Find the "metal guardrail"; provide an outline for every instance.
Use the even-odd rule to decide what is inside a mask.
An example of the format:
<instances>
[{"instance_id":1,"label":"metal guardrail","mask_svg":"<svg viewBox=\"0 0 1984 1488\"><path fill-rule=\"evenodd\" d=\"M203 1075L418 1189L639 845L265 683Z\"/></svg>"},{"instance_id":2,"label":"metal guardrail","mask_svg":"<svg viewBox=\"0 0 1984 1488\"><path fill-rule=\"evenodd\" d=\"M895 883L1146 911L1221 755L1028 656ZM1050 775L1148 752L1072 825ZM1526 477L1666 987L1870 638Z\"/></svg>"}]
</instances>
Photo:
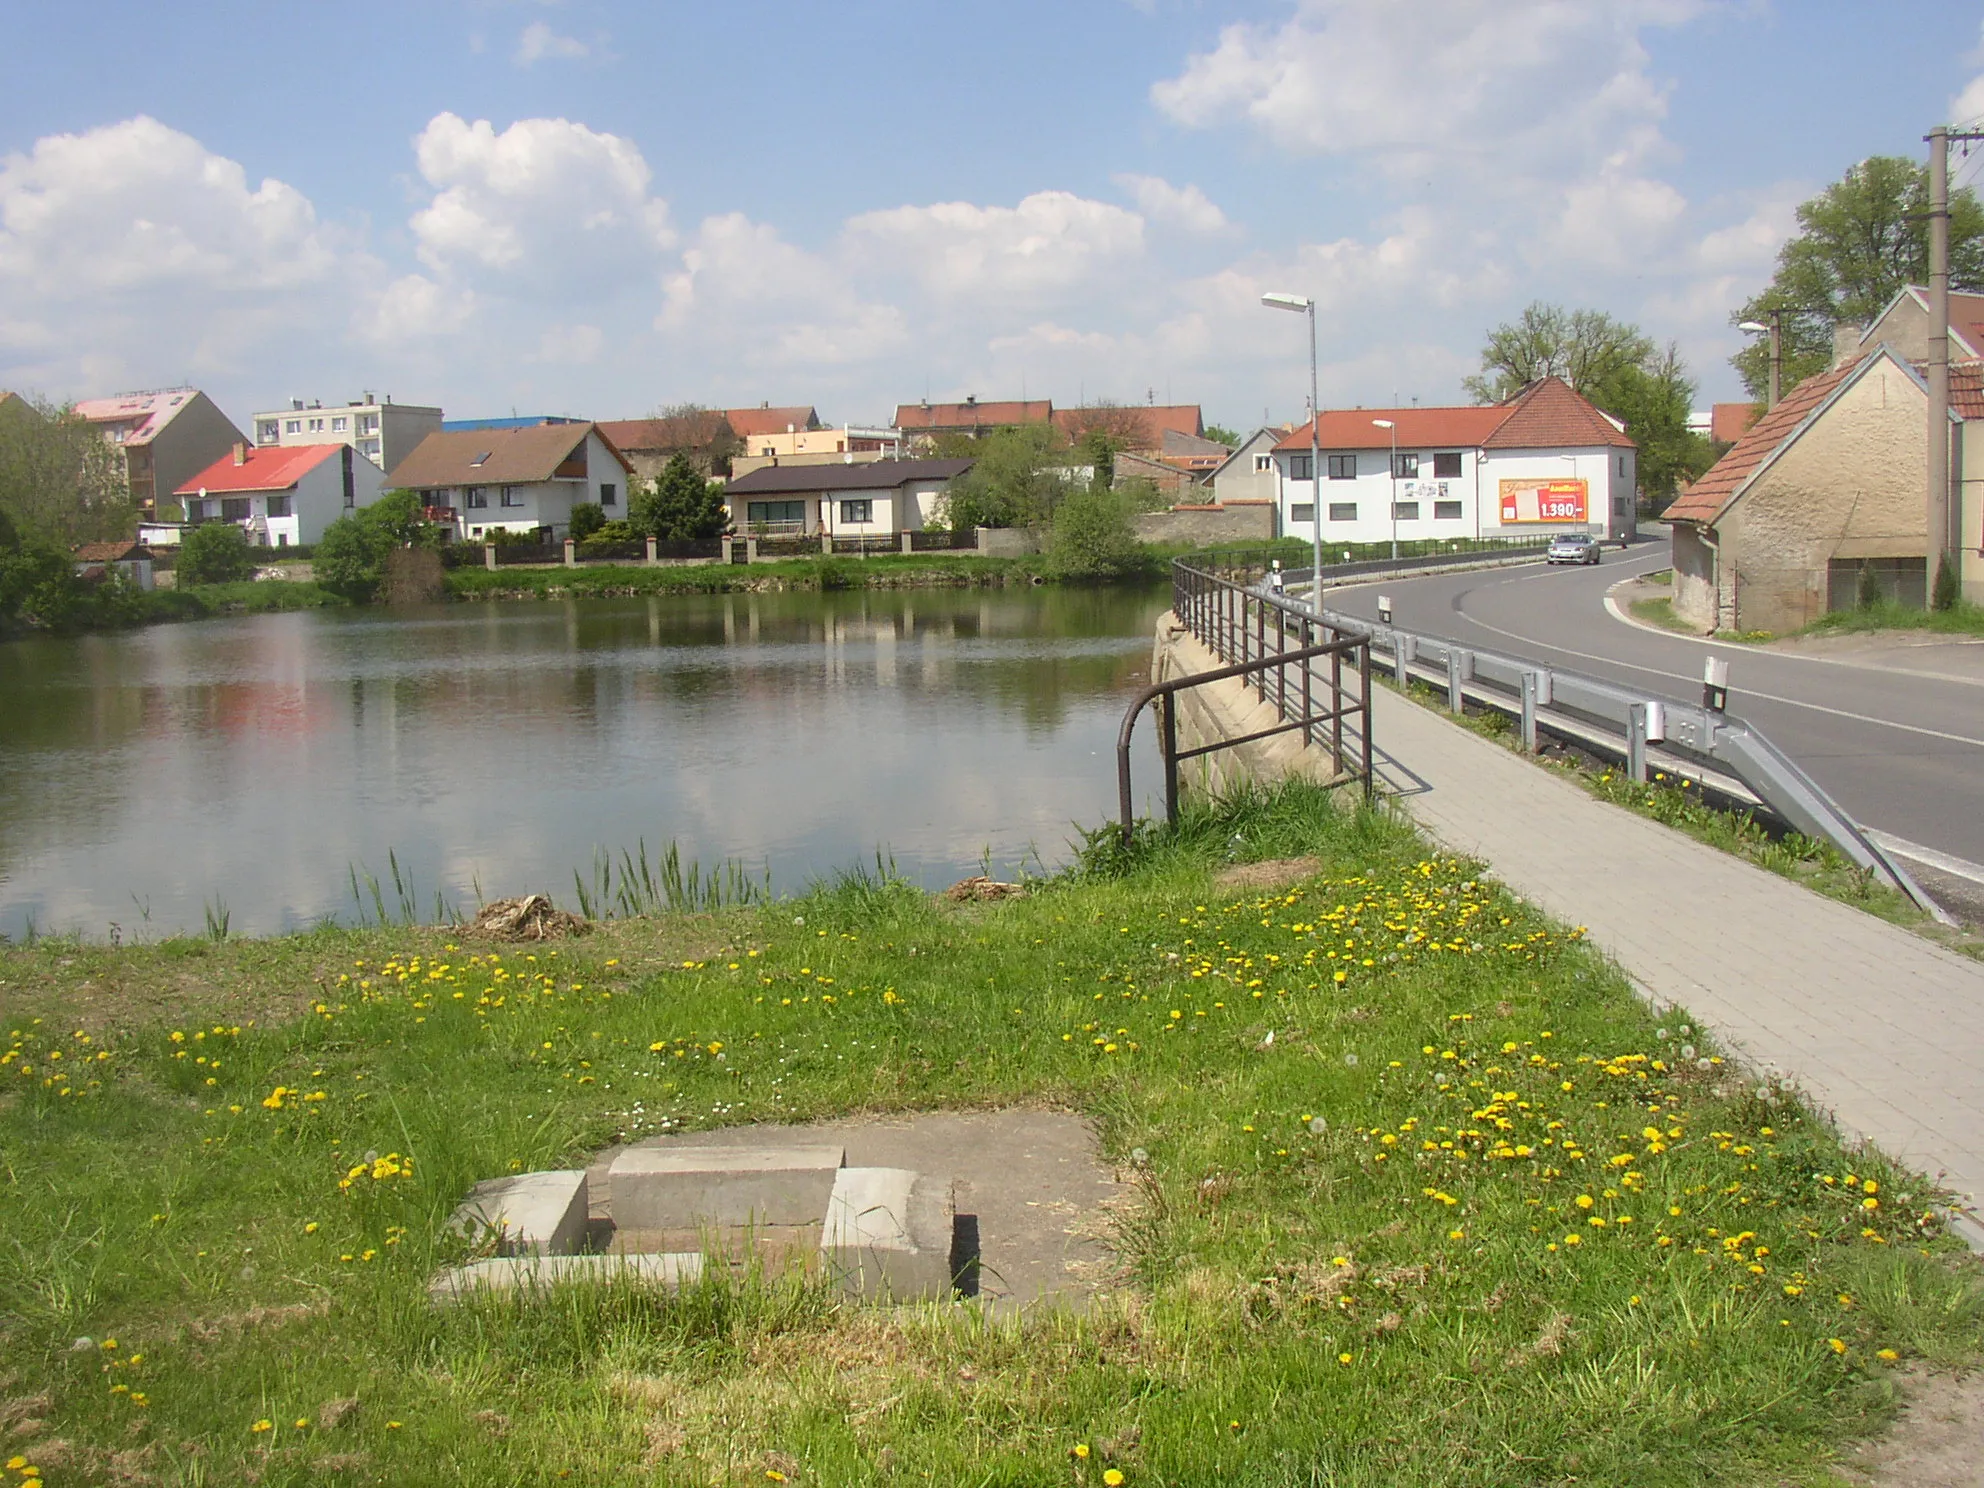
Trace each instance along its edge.
<instances>
[{"instance_id":1,"label":"metal guardrail","mask_svg":"<svg viewBox=\"0 0 1984 1488\"><path fill-rule=\"evenodd\" d=\"M1183 761L1301 729L1307 744L1325 745L1318 728L1327 725L1327 742L1334 764L1332 786L1360 779L1368 800L1374 786L1371 714L1371 664L1369 640L1361 634L1345 635L1311 617L1276 615L1274 624L1242 583L1174 564L1174 612L1193 636L1222 657L1241 656L1234 664L1157 683L1142 689L1129 704L1118 733L1117 756L1121 832L1127 846L1135 826L1130 749L1136 720L1151 702L1159 703L1159 744L1163 761L1167 820L1175 824L1178 810L1178 764ZM1181 751L1177 743L1177 693L1209 683L1249 676L1258 699L1274 707L1277 723L1242 735ZM1346 687L1346 670L1358 679L1354 693ZM1326 657L1329 663L1326 673L1315 665Z\"/></svg>"},{"instance_id":2,"label":"metal guardrail","mask_svg":"<svg viewBox=\"0 0 1984 1488\"><path fill-rule=\"evenodd\" d=\"M1524 750L1535 752L1539 734L1545 732L1624 764L1631 778L1644 782L1653 766L1693 775L1729 799L1759 804L1795 831L1831 843L1851 862L1946 924L1950 917L1801 768L1752 725L1726 712L1726 665L1713 660L1702 706L1643 694L1584 674L1329 610L1254 584L1246 592L1262 626L1300 627L1317 624L1368 640L1371 650L1387 657L1396 682L1420 681L1445 692L1449 710L1458 714L1469 700L1517 719Z\"/></svg>"}]
</instances>

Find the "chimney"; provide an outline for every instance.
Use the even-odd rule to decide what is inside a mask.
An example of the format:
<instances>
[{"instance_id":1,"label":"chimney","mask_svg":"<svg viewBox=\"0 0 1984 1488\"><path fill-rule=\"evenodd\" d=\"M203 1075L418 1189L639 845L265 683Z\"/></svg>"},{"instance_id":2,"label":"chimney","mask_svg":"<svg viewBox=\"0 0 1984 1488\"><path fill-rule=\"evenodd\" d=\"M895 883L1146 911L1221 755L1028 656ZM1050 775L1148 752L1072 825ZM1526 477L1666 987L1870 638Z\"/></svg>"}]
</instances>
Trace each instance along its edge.
<instances>
[{"instance_id":1,"label":"chimney","mask_svg":"<svg viewBox=\"0 0 1984 1488\"><path fill-rule=\"evenodd\" d=\"M975 393L973 394L968 394L965 401L967 406L972 407L976 407L977 399Z\"/></svg>"},{"instance_id":2,"label":"chimney","mask_svg":"<svg viewBox=\"0 0 1984 1488\"><path fill-rule=\"evenodd\" d=\"M292 397L290 401L292 411L301 411L304 407L304 401L300 398Z\"/></svg>"},{"instance_id":3,"label":"chimney","mask_svg":"<svg viewBox=\"0 0 1984 1488\"><path fill-rule=\"evenodd\" d=\"M1860 324L1840 322L1833 326L1833 349L1831 368L1836 369L1856 361L1861 353L1861 341L1865 330Z\"/></svg>"},{"instance_id":4,"label":"chimney","mask_svg":"<svg viewBox=\"0 0 1984 1488\"><path fill-rule=\"evenodd\" d=\"M246 441L235 441L232 448L233 463L236 467L245 466L248 462L249 447Z\"/></svg>"}]
</instances>

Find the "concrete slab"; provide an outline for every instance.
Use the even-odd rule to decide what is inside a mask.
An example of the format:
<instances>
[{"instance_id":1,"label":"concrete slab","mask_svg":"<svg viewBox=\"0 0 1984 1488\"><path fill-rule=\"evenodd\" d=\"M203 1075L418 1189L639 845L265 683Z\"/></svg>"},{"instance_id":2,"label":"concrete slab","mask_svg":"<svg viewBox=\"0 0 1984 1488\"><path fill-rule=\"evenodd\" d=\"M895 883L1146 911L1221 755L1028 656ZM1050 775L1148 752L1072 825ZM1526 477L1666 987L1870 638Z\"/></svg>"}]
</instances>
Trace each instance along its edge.
<instances>
[{"instance_id":1,"label":"concrete slab","mask_svg":"<svg viewBox=\"0 0 1984 1488\"><path fill-rule=\"evenodd\" d=\"M637 1255L529 1255L483 1260L443 1271L429 1284L429 1298L442 1303L476 1291L511 1291L521 1288L541 1289L573 1282L608 1283L626 1281L674 1288L698 1280L702 1274L705 1259L697 1253L672 1253Z\"/></svg>"},{"instance_id":2,"label":"concrete slab","mask_svg":"<svg viewBox=\"0 0 1984 1488\"><path fill-rule=\"evenodd\" d=\"M589 1208L588 1175L584 1170L532 1172L478 1182L450 1219L450 1228L478 1240L492 1232L497 1236L497 1255L569 1255L579 1250L586 1236Z\"/></svg>"},{"instance_id":3,"label":"concrete slab","mask_svg":"<svg viewBox=\"0 0 1984 1488\"><path fill-rule=\"evenodd\" d=\"M694 1231L709 1227L782 1226L818 1223L825 1212L845 1151L837 1145L739 1147L683 1146L629 1148L613 1160L608 1177L612 1220L617 1230Z\"/></svg>"},{"instance_id":4,"label":"concrete slab","mask_svg":"<svg viewBox=\"0 0 1984 1488\"><path fill-rule=\"evenodd\" d=\"M830 1273L848 1294L873 1299L899 1301L947 1300L954 1292L952 1261L955 1218L952 1180L898 1168L848 1167L837 1173L821 1240L821 1255Z\"/></svg>"}]
</instances>

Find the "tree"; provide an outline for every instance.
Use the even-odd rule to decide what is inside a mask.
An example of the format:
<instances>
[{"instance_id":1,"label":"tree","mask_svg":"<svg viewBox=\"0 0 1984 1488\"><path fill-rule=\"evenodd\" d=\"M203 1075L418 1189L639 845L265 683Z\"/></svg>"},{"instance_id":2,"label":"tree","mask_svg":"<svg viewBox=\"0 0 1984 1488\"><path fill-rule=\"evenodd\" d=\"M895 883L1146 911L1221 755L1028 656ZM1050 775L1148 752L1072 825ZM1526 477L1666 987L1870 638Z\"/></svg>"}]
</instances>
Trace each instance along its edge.
<instances>
[{"instance_id":1,"label":"tree","mask_svg":"<svg viewBox=\"0 0 1984 1488\"><path fill-rule=\"evenodd\" d=\"M384 581L388 554L396 548L439 547L439 532L424 519L423 505L416 491L398 490L384 494L373 504L330 524L312 554L314 575L318 585L356 604L374 599Z\"/></svg>"},{"instance_id":2,"label":"tree","mask_svg":"<svg viewBox=\"0 0 1984 1488\"><path fill-rule=\"evenodd\" d=\"M1604 408L1604 392L1626 369L1642 366L1657 355L1655 344L1638 328L1598 311L1565 309L1538 301L1526 307L1517 321L1492 330L1482 353L1482 373L1463 381L1468 393L1484 404L1504 401L1534 381L1554 374Z\"/></svg>"},{"instance_id":3,"label":"tree","mask_svg":"<svg viewBox=\"0 0 1984 1488\"><path fill-rule=\"evenodd\" d=\"M1059 577L1080 580L1095 580L1121 577L1146 567L1149 562L1135 535L1131 504L1123 492L1093 487L1069 493L1059 504L1054 514L1048 552L1050 569Z\"/></svg>"},{"instance_id":4,"label":"tree","mask_svg":"<svg viewBox=\"0 0 1984 1488\"><path fill-rule=\"evenodd\" d=\"M1227 427L1214 424L1205 425L1204 437L1209 440L1235 449L1242 441L1242 436L1236 431Z\"/></svg>"},{"instance_id":5,"label":"tree","mask_svg":"<svg viewBox=\"0 0 1984 1488\"><path fill-rule=\"evenodd\" d=\"M0 508L12 521L23 541L44 542L65 550L85 541L127 538L133 534L139 512L130 497L117 451L97 429L68 408L9 398L0 404Z\"/></svg>"},{"instance_id":6,"label":"tree","mask_svg":"<svg viewBox=\"0 0 1984 1488\"><path fill-rule=\"evenodd\" d=\"M573 506L569 526L570 537L575 541L584 541L594 536L607 523L601 504L593 502L580 502Z\"/></svg>"},{"instance_id":7,"label":"tree","mask_svg":"<svg viewBox=\"0 0 1984 1488\"><path fill-rule=\"evenodd\" d=\"M979 436L946 436L938 441L939 454L975 460L974 466L953 481L946 505L946 520L954 531L981 526L997 528L1026 527L1047 523L1069 488L1063 472L1068 454L1062 435L1049 424L1030 424L997 428Z\"/></svg>"},{"instance_id":8,"label":"tree","mask_svg":"<svg viewBox=\"0 0 1984 1488\"><path fill-rule=\"evenodd\" d=\"M1797 209L1800 231L1782 246L1771 284L1731 314L1731 322L1766 322L1773 311L1779 314L1784 390L1830 365L1835 323L1870 324L1906 285L1928 283L1927 167L1907 157L1873 156L1851 167L1842 178ZM1950 269L1953 289L1984 289L1984 207L1970 188L1959 188L1950 197ZM1730 360L1754 397L1763 397L1768 387L1768 345L1761 337Z\"/></svg>"},{"instance_id":9,"label":"tree","mask_svg":"<svg viewBox=\"0 0 1984 1488\"><path fill-rule=\"evenodd\" d=\"M187 532L181 542L176 571L178 584L187 585L233 582L249 578L256 568L255 557L241 527L232 521L203 523Z\"/></svg>"},{"instance_id":10,"label":"tree","mask_svg":"<svg viewBox=\"0 0 1984 1488\"><path fill-rule=\"evenodd\" d=\"M1670 503L1680 485L1704 473L1714 458L1709 442L1686 427L1696 387L1672 342L1663 351L1640 328L1595 310L1572 310L1535 301L1515 321L1492 330L1482 353L1482 373L1465 381L1469 391L1484 402L1501 402L1540 377L1558 375L1603 411L1620 420L1639 449L1640 487L1656 511Z\"/></svg>"},{"instance_id":11,"label":"tree","mask_svg":"<svg viewBox=\"0 0 1984 1488\"><path fill-rule=\"evenodd\" d=\"M728 476L733 458L745 452L745 445L723 412L692 403L665 406L652 415L636 447L669 455L686 454L699 472L707 476Z\"/></svg>"},{"instance_id":12,"label":"tree","mask_svg":"<svg viewBox=\"0 0 1984 1488\"><path fill-rule=\"evenodd\" d=\"M729 515L722 484L704 478L688 454L676 453L646 492L633 500L630 512L630 524L638 534L672 542L707 539L720 536L728 525Z\"/></svg>"}]
</instances>

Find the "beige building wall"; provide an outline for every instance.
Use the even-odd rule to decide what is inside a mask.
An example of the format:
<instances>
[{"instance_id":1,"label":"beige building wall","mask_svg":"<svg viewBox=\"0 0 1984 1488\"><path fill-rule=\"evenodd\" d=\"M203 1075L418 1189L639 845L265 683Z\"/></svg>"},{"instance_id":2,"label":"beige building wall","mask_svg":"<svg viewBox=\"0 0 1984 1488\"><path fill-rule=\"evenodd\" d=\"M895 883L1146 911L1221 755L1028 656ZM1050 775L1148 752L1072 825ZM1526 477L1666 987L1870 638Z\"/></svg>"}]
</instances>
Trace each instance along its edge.
<instances>
[{"instance_id":1,"label":"beige building wall","mask_svg":"<svg viewBox=\"0 0 1984 1488\"><path fill-rule=\"evenodd\" d=\"M1677 617L1708 633L1720 628L1721 604L1716 567L1716 550L1693 523L1675 522L1672 526L1672 607Z\"/></svg>"},{"instance_id":2,"label":"beige building wall","mask_svg":"<svg viewBox=\"0 0 1984 1488\"><path fill-rule=\"evenodd\" d=\"M244 436L204 393L195 393L148 444L150 488L154 498L154 516L159 520L175 520L184 506L173 493L228 453Z\"/></svg>"},{"instance_id":3,"label":"beige building wall","mask_svg":"<svg viewBox=\"0 0 1984 1488\"><path fill-rule=\"evenodd\" d=\"M1911 376L1889 361L1880 361L1847 388L1822 416L1752 483L1715 523L1726 595L1722 623L1736 629L1786 632L1800 628L1826 612L1829 564L1833 559L1921 558L1925 550L1925 394Z\"/></svg>"},{"instance_id":4,"label":"beige building wall","mask_svg":"<svg viewBox=\"0 0 1984 1488\"><path fill-rule=\"evenodd\" d=\"M1953 474L1955 494L1961 505L1959 516L1961 549L1959 571L1964 599L1984 605L1984 420L1961 424L1957 440Z\"/></svg>"}]
</instances>

